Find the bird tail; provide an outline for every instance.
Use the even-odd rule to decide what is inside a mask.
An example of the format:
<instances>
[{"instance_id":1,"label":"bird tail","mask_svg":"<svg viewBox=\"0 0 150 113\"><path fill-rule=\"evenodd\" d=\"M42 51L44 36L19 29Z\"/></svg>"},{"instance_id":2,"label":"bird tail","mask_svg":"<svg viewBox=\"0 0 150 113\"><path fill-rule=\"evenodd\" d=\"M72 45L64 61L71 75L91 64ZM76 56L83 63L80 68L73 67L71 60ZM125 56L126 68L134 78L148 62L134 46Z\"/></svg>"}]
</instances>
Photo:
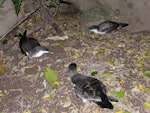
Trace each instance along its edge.
<instances>
[{"instance_id":1,"label":"bird tail","mask_svg":"<svg viewBox=\"0 0 150 113\"><path fill-rule=\"evenodd\" d=\"M103 108L106 108L113 109L113 106L107 97L107 96L103 91L102 92L100 88L100 93L101 91L100 96L102 101L100 102L95 102L97 105Z\"/></svg>"},{"instance_id":2,"label":"bird tail","mask_svg":"<svg viewBox=\"0 0 150 113\"><path fill-rule=\"evenodd\" d=\"M66 1L60 0L60 3L71 5L71 3Z\"/></svg>"},{"instance_id":3,"label":"bird tail","mask_svg":"<svg viewBox=\"0 0 150 113\"><path fill-rule=\"evenodd\" d=\"M119 101L115 98L110 96L107 96L108 100L115 102L117 102Z\"/></svg>"},{"instance_id":4,"label":"bird tail","mask_svg":"<svg viewBox=\"0 0 150 113\"><path fill-rule=\"evenodd\" d=\"M105 102L104 102L92 101L100 107L103 108L113 109L113 106L109 101Z\"/></svg>"},{"instance_id":5,"label":"bird tail","mask_svg":"<svg viewBox=\"0 0 150 113\"><path fill-rule=\"evenodd\" d=\"M19 33L20 34L13 36L16 37L17 37L21 39L22 38L26 39L27 37L26 38L27 32L27 30L25 30L23 34L23 35Z\"/></svg>"},{"instance_id":6,"label":"bird tail","mask_svg":"<svg viewBox=\"0 0 150 113\"><path fill-rule=\"evenodd\" d=\"M53 54L55 53L53 51L52 53L49 49L45 49L44 51L43 49L44 53Z\"/></svg>"},{"instance_id":7,"label":"bird tail","mask_svg":"<svg viewBox=\"0 0 150 113\"><path fill-rule=\"evenodd\" d=\"M119 23L119 28L125 27L129 25L130 24L124 23Z\"/></svg>"}]
</instances>

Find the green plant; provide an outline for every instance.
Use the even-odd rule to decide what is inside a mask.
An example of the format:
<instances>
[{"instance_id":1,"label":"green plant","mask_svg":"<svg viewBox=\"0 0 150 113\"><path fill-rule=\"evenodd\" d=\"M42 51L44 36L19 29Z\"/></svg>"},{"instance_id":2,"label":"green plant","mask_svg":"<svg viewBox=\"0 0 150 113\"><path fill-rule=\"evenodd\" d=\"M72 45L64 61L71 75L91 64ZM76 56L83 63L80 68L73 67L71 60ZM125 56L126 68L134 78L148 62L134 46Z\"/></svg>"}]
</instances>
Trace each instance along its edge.
<instances>
[{"instance_id":1,"label":"green plant","mask_svg":"<svg viewBox=\"0 0 150 113\"><path fill-rule=\"evenodd\" d=\"M22 0L12 0L13 4L14 4L14 8L17 15L19 14L22 2L24 1Z\"/></svg>"}]
</instances>

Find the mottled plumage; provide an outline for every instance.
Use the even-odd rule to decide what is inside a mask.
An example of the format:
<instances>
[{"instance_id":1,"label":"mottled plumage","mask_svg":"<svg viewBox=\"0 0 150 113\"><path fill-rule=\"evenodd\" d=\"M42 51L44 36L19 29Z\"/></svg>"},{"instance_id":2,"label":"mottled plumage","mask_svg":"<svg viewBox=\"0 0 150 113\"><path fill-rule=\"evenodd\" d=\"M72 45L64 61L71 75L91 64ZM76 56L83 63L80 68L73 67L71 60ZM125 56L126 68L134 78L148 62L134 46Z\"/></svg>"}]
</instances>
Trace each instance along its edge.
<instances>
[{"instance_id":1,"label":"mottled plumage","mask_svg":"<svg viewBox=\"0 0 150 113\"><path fill-rule=\"evenodd\" d=\"M113 106L110 101L113 101L118 102L118 100L112 97L106 95L107 91L106 86L99 80L90 76L83 75L77 72L77 65L75 63L71 63L69 66L69 75L71 76L71 80L74 86L74 89L78 97L80 97L83 101L84 102L91 102L91 101L95 103L102 108L106 108L113 109Z\"/></svg>"},{"instance_id":2,"label":"mottled plumage","mask_svg":"<svg viewBox=\"0 0 150 113\"><path fill-rule=\"evenodd\" d=\"M126 23L119 23L111 21L105 21L103 22L98 25L94 25L89 27L89 31L99 34L104 34L113 32L117 30L118 29L120 29L129 25Z\"/></svg>"},{"instance_id":3,"label":"mottled plumage","mask_svg":"<svg viewBox=\"0 0 150 113\"><path fill-rule=\"evenodd\" d=\"M40 45L40 44L36 39L32 38L29 38L25 35L27 35L27 31L25 29L25 33L24 31L23 36L22 34L16 35L16 36L20 38L20 40L19 44L22 54L25 54L30 60L30 58L39 57L43 55L45 53L49 53L53 54L53 52L51 52L44 46Z\"/></svg>"}]
</instances>

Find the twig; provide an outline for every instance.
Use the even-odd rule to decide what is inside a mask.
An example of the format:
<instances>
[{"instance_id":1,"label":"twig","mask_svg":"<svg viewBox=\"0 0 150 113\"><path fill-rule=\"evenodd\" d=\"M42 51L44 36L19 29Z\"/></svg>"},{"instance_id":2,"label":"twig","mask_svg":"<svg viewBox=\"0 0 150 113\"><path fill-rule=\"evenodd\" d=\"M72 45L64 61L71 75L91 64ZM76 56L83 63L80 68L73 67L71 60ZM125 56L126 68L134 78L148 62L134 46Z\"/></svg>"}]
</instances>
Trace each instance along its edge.
<instances>
[{"instance_id":1,"label":"twig","mask_svg":"<svg viewBox=\"0 0 150 113\"><path fill-rule=\"evenodd\" d=\"M0 39L1 40L8 34L18 26L20 25L26 20L33 14L38 10L39 10L40 6L37 7L37 8L25 17L18 23L11 28L4 34L3 35Z\"/></svg>"},{"instance_id":2,"label":"twig","mask_svg":"<svg viewBox=\"0 0 150 113\"><path fill-rule=\"evenodd\" d=\"M59 5L57 5L56 8L56 10L53 16L54 18L57 14L59 9Z\"/></svg>"}]
</instances>

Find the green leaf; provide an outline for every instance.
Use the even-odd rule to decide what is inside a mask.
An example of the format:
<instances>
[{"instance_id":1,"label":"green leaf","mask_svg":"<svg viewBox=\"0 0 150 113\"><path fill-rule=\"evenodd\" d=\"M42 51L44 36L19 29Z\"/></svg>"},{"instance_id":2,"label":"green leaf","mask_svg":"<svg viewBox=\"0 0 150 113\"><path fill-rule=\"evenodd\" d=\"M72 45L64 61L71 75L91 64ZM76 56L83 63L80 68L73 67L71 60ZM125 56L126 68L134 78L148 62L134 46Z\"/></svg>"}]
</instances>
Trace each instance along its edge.
<instances>
[{"instance_id":1,"label":"green leaf","mask_svg":"<svg viewBox=\"0 0 150 113\"><path fill-rule=\"evenodd\" d=\"M109 73L105 71L104 70L103 75L108 76L109 74Z\"/></svg>"},{"instance_id":2,"label":"green leaf","mask_svg":"<svg viewBox=\"0 0 150 113\"><path fill-rule=\"evenodd\" d=\"M52 100L54 98L55 94L55 92L53 91L49 94L47 94L43 96L43 99L48 99Z\"/></svg>"},{"instance_id":3,"label":"green leaf","mask_svg":"<svg viewBox=\"0 0 150 113\"><path fill-rule=\"evenodd\" d=\"M23 0L12 0L12 2L13 2L16 14L18 15L20 11L21 4Z\"/></svg>"},{"instance_id":4,"label":"green leaf","mask_svg":"<svg viewBox=\"0 0 150 113\"><path fill-rule=\"evenodd\" d=\"M72 51L70 51L69 54L70 57L72 57L76 54Z\"/></svg>"},{"instance_id":5,"label":"green leaf","mask_svg":"<svg viewBox=\"0 0 150 113\"><path fill-rule=\"evenodd\" d=\"M143 70L143 64L137 63L136 65L138 68L138 70Z\"/></svg>"},{"instance_id":6,"label":"green leaf","mask_svg":"<svg viewBox=\"0 0 150 113\"><path fill-rule=\"evenodd\" d=\"M4 94L0 93L0 99L3 98L4 98Z\"/></svg>"},{"instance_id":7,"label":"green leaf","mask_svg":"<svg viewBox=\"0 0 150 113\"><path fill-rule=\"evenodd\" d=\"M106 49L102 47L99 47L97 52L96 55L97 56L99 57L105 55L106 51Z\"/></svg>"},{"instance_id":8,"label":"green leaf","mask_svg":"<svg viewBox=\"0 0 150 113\"><path fill-rule=\"evenodd\" d=\"M60 47L63 47L63 43L61 42L57 42L56 45Z\"/></svg>"},{"instance_id":9,"label":"green leaf","mask_svg":"<svg viewBox=\"0 0 150 113\"><path fill-rule=\"evenodd\" d=\"M30 94L29 96L28 94L28 99L33 99L34 97L34 96Z\"/></svg>"},{"instance_id":10,"label":"green leaf","mask_svg":"<svg viewBox=\"0 0 150 113\"><path fill-rule=\"evenodd\" d=\"M125 113L132 113L126 110L122 112Z\"/></svg>"},{"instance_id":11,"label":"green leaf","mask_svg":"<svg viewBox=\"0 0 150 113\"><path fill-rule=\"evenodd\" d=\"M64 21L63 24L65 26L69 25L68 24L67 21Z\"/></svg>"},{"instance_id":12,"label":"green leaf","mask_svg":"<svg viewBox=\"0 0 150 113\"><path fill-rule=\"evenodd\" d=\"M5 38L2 42L3 45L7 44L8 42L7 38L6 40Z\"/></svg>"},{"instance_id":13,"label":"green leaf","mask_svg":"<svg viewBox=\"0 0 150 113\"><path fill-rule=\"evenodd\" d=\"M147 71L143 74L146 76L150 78L150 71Z\"/></svg>"},{"instance_id":14,"label":"green leaf","mask_svg":"<svg viewBox=\"0 0 150 113\"><path fill-rule=\"evenodd\" d=\"M130 112L126 110L124 111L120 110L114 113L130 113Z\"/></svg>"},{"instance_id":15,"label":"green leaf","mask_svg":"<svg viewBox=\"0 0 150 113\"><path fill-rule=\"evenodd\" d=\"M115 66L115 61L113 60L108 61L109 64Z\"/></svg>"},{"instance_id":16,"label":"green leaf","mask_svg":"<svg viewBox=\"0 0 150 113\"><path fill-rule=\"evenodd\" d=\"M117 46L114 42L109 42L110 45L114 47Z\"/></svg>"},{"instance_id":17,"label":"green leaf","mask_svg":"<svg viewBox=\"0 0 150 113\"><path fill-rule=\"evenodd\" d=\"M54 98L55 94L53 93L49 95L49 99L52 100Z\"/></svg>"},{"instance_id":18,"label":"green leaf","mask_svg":"<svg viewBox=\"0 0 150 113\"><path fill-rule=\"evenodd\" d=\"M98 71L93 71L91 74L91 76L96 76L98 73Z\"/></svg>"},{"instance_id":19,"label":"green leaf","mask_svg":"<svg viewBox=\"0 0 150 113\"><path fill-rule=\"evenodd\" d=\"M74 27L78 27L78 24L74 24Z\"/></svg>"},{"instance_id":20,"label":"green leaf","mask_svg":"<svg viewBox=\"0 0 150 113\"><path fill-rule=\"evenodd\" d=\"M124 96L125 96L125 91L121 91L117 92L113 91L112 93L116 96L114 97L120 98Z\"/></svg>"},{"instance_id":21,"label":"green leaf","mask_svg":"<svg viewBox=\"0 0 150 113\"><path fill-rule=\"evenodd\" d=\"M59 87L60 83L61 82L55 81L54 83L54 87L57 88Z\"/></svg>"},{"instance_id":22,"label":"green leaf","mask_svg":"<svg viewBox=\"0 0 150 113\"><path fill-rule=\"evenodd\" d=\"M102 74L103 74L105 78L112 78L112 77L109 72L104 71Z\"/></svg>"},{"instance_id":23,"label":"green leaf","mask_svg":"<svg viewBox=\"0 0 150 113\"><path fill-rule=\"evenodd\" d=\"M55 82L56 80L57 82L58 77L57 73L53 70L47 67L46 66L45 73L45 77L46 81L50 84Z\"/></svg>"}]
</instances>

